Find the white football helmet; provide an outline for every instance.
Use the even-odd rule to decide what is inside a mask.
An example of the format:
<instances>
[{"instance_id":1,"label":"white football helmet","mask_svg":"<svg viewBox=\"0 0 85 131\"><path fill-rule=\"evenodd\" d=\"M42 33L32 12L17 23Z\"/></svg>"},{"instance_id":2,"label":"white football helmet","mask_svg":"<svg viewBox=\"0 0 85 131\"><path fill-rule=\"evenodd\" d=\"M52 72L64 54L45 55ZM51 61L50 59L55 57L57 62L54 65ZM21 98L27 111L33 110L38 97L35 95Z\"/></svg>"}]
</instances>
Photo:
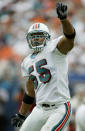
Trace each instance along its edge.
<instances>
[{"instance_id":1,"label":"white football helmet","mask_svg":"<svg viewBox=\"0 0 85 131\"><path fill-rule=\"evenodd\" d=\"M48 43L46 42L50 40L50 36L48 28L45 24L41 23L36 23L34 24L29 28L26 38L30 48L35 50L37 52L41 51L41 49Z\"/></svg>"}]
</instances>

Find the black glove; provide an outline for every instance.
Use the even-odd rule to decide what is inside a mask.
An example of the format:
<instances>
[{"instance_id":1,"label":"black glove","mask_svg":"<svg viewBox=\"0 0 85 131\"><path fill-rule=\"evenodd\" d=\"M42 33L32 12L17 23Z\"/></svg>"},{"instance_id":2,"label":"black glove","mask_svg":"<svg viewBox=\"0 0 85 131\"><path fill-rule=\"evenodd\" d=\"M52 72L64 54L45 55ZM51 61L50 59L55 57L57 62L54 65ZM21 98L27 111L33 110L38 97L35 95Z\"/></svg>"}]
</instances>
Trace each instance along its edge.
<instances>
[{"instance_id":1,"label":"black glove","mask_svg":"<svg viewBox=\"0 0 85 131\"><path fill-rule=\"evenodd\" d=\"M60 18L60 20L66 19L67 17L67 5L66 5L62 3L56 3L56 11L58 15L58 18Z\"/></svg>"},{"instance_id":2,"label":"black glove","mask_svg":"<svg viewBox=\"0 0 85 131\"><path fill-rule=\"evenodd\" d=\"M24 118L26 117L20 114L15 114L15 115L11 117L11 123L13 126L20 127L26 118Z\"/></svg>"}]
</instances>

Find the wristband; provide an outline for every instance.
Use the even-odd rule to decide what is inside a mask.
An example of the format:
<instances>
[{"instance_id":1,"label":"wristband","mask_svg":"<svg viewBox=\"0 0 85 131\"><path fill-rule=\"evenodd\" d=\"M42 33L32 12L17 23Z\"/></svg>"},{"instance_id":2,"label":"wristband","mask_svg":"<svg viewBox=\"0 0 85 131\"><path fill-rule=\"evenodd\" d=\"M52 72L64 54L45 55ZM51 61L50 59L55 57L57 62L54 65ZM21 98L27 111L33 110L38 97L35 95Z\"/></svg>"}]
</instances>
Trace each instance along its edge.
<instances>
[{"instance_id":1,"label":"wristband","mask_svg":"<svg viewBox=\"0 0 85 131\"><path fill-rule=\"evenodd\" d=\"M74 39L76 34L75 30L74 28L74 33L70 35L69 35L65 33L64 34L67 39Z\"/></svg>"},{"instance_id":2,"label":"wristband","mask_svg":"<svg viewBox=\"0 0 85 131\"><path fill-rule=\"evenodd\" d=\"M33 104L34 100L34 98L30 96L29 96L25 93L23 97L23 102L27 104Z\"/></svg>"}]
</instances>

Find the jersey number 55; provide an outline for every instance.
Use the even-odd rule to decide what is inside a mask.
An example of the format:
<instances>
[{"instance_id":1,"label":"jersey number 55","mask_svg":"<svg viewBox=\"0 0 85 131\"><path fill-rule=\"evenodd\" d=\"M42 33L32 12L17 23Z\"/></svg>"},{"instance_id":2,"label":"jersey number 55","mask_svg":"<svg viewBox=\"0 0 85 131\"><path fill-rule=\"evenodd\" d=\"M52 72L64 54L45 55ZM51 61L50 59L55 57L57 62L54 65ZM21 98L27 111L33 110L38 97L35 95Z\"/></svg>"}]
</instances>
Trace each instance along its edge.
<instances>
[{"instance_id":1,"label":"jersey number 55","mask_svg":"<svg viewBox=\"0 0 85 131\"><path fill-rule=\"evenodd\" d=\"M36 70L38 74L39 79L42 83L46 84L44 83L48 83L51 79L51 74L50 70L44 67L41 66L47 65L47 63L46 59L41 59L43 60L38 61L35 65ZM28 70L30 77L30 78L34 83L34 88L36 89L38 85L38 81L36 77L37 76L35 76L31 74L34 70L34 66L32 66L34 65L30 66Z\"/></svg>"}]
</instances>

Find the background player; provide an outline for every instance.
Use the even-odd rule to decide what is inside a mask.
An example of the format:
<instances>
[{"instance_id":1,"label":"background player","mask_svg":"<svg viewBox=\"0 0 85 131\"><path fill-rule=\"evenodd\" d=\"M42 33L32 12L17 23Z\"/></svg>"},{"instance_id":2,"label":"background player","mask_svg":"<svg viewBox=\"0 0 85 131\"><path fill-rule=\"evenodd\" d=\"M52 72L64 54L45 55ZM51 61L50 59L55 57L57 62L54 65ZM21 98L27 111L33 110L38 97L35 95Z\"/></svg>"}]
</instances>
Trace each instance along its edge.
<instances>
[{"instance_id":1,"label":"background player","mask_svg":"<svg viewBox=\"0 0 85 131\"><path fill-rule=\"evenodd\" d=\"M19 111L19 114L14 115L11 120L12 124L15 126L21 126L21 127L20 131L53 131L57 131L64 130L71 117L71 111L70 96L68 86L68 68L66 56L68 52L72 49L74 45L75 31L73 27L67 18L67 5L61 3L57 3L56 5L56 9L58 16L58 17L61 21L63 27L63 31L64 35L54 40L50 40L49 30L48 30L47 26L41 23L36 23L32 25L29 29L27 36L27 40L29 44L29 47L32 49L33 53L26 57L23 62L21 67L23 76L27 77L28 79L26 85L26 90L23 99L21 107ZM34 102L34 98L36 98L36 105L32 112L27 118L26 120L25 120L25 116L28 111L33 103ZM24 119L25 121L23 124Z\"/></svg>"},{"instance_id":2,"label":"background player","mask_svg":"<svg viewBox=\"0 0 85 131\"><path fill-rule=\"evenodd\" d=\"M84 131L85 129L85 103L82 103L78 108L76 112L75 118L76 126L76 131Z\"/></svg>"}]
</instances>

